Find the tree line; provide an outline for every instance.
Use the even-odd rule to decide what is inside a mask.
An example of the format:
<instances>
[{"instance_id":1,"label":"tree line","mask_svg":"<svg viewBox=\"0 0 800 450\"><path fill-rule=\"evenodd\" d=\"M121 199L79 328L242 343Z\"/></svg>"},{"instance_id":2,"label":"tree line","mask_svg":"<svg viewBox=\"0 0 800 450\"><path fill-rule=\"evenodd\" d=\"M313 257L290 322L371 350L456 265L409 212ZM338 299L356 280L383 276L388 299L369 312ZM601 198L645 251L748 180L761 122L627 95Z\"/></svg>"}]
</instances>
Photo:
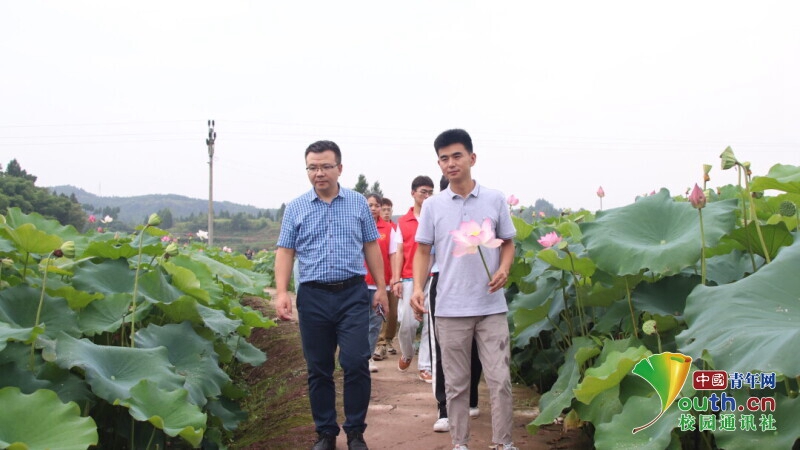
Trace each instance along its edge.
<instances>
[{"instance_id":1,"label":"tree line","mask_svg":"<svg viewBox=\"0 0 800 450\"><path fill-rule=\"evenodd\" d=\"M65 225L71 225L80 230L86 225L86 214L75 196L62 194L58 195L45 188L35 186L37 177L23 170L16 159L12 159L7 165L5 171L0 165L0 211L5 211L10 207L18 207L25 214L36 212L45 217L54 219Z\"/></svg>"}]
</instances>

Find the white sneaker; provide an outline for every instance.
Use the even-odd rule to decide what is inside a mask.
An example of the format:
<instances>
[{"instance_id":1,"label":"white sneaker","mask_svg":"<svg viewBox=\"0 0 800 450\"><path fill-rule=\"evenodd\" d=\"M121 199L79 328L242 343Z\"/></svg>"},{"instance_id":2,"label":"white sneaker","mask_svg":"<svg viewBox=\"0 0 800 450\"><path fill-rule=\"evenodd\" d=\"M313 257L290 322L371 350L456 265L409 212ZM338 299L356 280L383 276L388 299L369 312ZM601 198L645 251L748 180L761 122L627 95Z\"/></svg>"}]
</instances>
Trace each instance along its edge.
<instances>
[{"instance_id":1,"label":"white sneaker","mask_svg":"<svg viewBox=\"0 0 800 450\"><path fill-rule=\"evenodd\" d=\"M509 443L511 444L498 444L495 446L491 447L492 449L497 450L519 450L518 448L513 445L513 443Z\"/></svg>"},{"instance_id":2,"label":"white sneaker","mask_svg":"<svg viewBox=\"0 0 800 450\"><path fill-rule=\"evenodd\" d=\"M378 368L373 359L371 357L369 360L369 371L375 373L373 372L378 372Z\"/></svg>"},{"instance_id":3,"label":"white sneaker","mask_svg":"<svg viewBox=\"0 0 800 450\"><path fill-rule=\"evenodd\" d=\"M469 450L467 446L463 444L458 445L454 446L453 450Z\"/></svg>"},{"instance_id":4,"label":"white sneaker","mask_svg":"<svg viewBox=\"0 0 800 450\"><path fill-rule=\"evenodd\" d=\"M448 432L449 430L449 419L447 418L440 418L434 423L433 427L433 431L436 432Z\"/></svg>"},{"instance_id":5,"label":"white sneaker","mask_svg":"<svg viewBox=\"0 0 800 450\"><path fill-rule=\"evenodd\" d=\"M480 411L479 407L470 407L469 410L469 416L474 419L479 417L480 415Z\"/></svg>"}]
</instances>

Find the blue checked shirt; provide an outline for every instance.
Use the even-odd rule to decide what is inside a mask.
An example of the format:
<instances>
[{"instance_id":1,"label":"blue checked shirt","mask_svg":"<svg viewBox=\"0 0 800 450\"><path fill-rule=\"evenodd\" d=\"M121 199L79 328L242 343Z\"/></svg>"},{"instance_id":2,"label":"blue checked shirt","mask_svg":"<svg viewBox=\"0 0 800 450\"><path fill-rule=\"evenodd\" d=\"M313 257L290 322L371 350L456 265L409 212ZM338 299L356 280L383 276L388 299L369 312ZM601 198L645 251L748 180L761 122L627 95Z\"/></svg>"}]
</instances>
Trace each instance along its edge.
<instances>
[{"instance_id":1,"label":"blue checked shirt","mask_svg":"<svg viewBox=\"0 0 800 450\"><path fill-rule=\"evenodd\" d=\"M299 263L299 283L313 281L327 283L333 283L366 273L363 243L378 240L379 234L365 197L359 193L339 186L339 193L329 205L319 198L313 189L293 200L286 206L277 245L281 247L294 249Z\"/></svg>"}]
</instances>

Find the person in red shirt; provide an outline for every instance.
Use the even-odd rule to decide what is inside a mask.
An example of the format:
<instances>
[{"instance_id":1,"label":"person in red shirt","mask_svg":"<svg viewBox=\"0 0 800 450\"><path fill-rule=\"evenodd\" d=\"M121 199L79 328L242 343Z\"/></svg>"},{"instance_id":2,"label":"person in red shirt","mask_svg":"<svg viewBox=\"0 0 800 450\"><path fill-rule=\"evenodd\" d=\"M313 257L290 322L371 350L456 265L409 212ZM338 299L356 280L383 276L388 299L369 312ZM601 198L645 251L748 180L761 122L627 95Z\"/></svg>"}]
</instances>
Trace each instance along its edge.
<instances>
[{"instance_id":1,"label":"person in red shirt","mask_svg":"<svg viewBox=\"0 0 800 450\"><path fill-rule=\"evenodd\" d=\"M397 312L398 298L390 288L388 292L389 307L389 311L386 315L386 320L382 325L375 350L373 356L373 360L382 360L386 358L388 353L393 355L397 353L392 343L397 333L398 317ZM390 240L389 259L392 260L396 257L397 238L396 237L398 232L397 224L392 221L393 209L393 202L388 198L384 197L381 202L381 216L384 221L389 223L392 227L393 239Z\"/></svg>"},{"instance_id":2,"label":"person in red shirt","mask_svg":"<svg viewBox=\"0 0 800 450\"><path fill-rule=\"evenodd\" d=\"M394 261L391 283L393 291L399 300L398 307L398 319L400 323L398 334L398 338L401 354L398 363L398 370L402 372L406 371L410 365L414 354L413 342L420 322L415 317L414 312L411 308L410 299L413 292L413 260L417 245L415 238L418 224L418 218L424 201L434 193L434 185L432 179L427 176L418 176L412 181L411 194L414 199L414 206L410 208L408 212L398 220L398 225L402 239L402 243L398 245L397 255ZM423 319L423 328L420 342L418 366L419 379L428 383L432 382L428 323L426 315Z\"/></svg>"},{"instance_id":3,"label":"person in red shirt","mask_svg":"<svg viewBox=\"0 0 800 450\"><path fill-rule=\"evenodd\" d=\"M379 234L377 241L384 264L384 282L388 291L392 272L389 260L389 247L391 236L393 230L392 225L381 218L381 206L382 197L378 194L372 193L367 196L367 202ZM387 313L389 311L383 311L383 315L377 313L375 309L371 309L370 315L369 336L369 348L373 350L376 348L376 343ZM377 284L369 270L365 280L372 299L377 291ZM377 367L370 357L369 366L371 372L377 372Z\"/></svg>"}]
</instances>

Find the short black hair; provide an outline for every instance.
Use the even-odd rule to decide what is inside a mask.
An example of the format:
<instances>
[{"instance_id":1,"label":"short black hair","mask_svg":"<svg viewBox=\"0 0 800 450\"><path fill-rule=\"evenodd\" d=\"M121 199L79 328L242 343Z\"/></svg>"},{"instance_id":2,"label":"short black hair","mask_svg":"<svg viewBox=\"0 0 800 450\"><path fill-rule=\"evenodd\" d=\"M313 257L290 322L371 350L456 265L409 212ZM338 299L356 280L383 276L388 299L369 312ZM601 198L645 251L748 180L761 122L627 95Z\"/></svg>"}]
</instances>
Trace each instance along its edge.
<instances>
[{"instance_id":1,"label":"short black hair","mask_svg":"<svg viewBox=\"0 0 800 450\"><path fill-rule=\"evenodd\" d=\"M449 180L445 177L447 176L442 175L439 186L440 191L444 191L449 185Z\"/></svg>"},{"instance_id":2,"label":"short black hair","mask_svg":"<svg viewBox=\"0 0 800 450\"><path fill-rule=\"evenodd\" d=\"M381 202L381 205L384 206L388 206L393 207L393 202L388 198L384 197Z\"/></svg>"},{"instance_id":3,"label":"short black hair","mask_svg":"<svg viewBox=\"0 0 800 450\"><path fill-rule=\"evenodd\" d=\"M422 176L422 175L414 178L412 182L411 187L412 191L416 191L419 187L423 186L427 186L433 188L434 184L431 178L427 176Z\"/></svg>"},{"instance_id":4,"label":"short black hair","mask_svg":"<svg viewBox=\"0 0 800 450\"><path fill-rule=\"evenodd\" d=\"M434 141L434 146L437 156L440 149L454 144L462 144L469 153L473 153L473 146L471 137L464 129L451 129L441 133Z\"/></svg>"},{"instance_id":5,"label":"short black hair","mask_svg":"<svg viewBox=\"0 0 800 450\"><path fill-rule=\"evenodd\" d=\"M334 151L337 165L341 163L341 152L338 146L335 142L331 141L324 140L320 140L311 144L306 150L304 157L306 157L310 153L321 153L327 151Z\"/></svg>"}]
</instances>

